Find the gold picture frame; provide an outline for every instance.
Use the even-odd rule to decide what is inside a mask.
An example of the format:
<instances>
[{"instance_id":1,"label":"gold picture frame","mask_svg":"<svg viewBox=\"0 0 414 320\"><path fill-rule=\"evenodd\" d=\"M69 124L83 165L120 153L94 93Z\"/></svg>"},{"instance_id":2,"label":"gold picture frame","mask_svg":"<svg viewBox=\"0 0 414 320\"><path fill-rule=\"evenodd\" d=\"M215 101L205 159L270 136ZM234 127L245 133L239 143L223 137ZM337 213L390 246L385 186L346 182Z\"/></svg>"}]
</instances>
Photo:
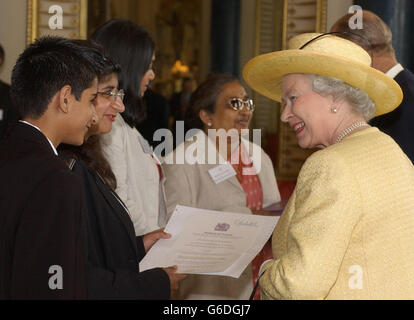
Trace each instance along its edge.
<instances>
[{"instance_id":1,"label":"gold picture frame","mask_svg":"<svg viewBox=\"0 0 414 320\"><path fill-rule=\"evenodd\" d=\"M47 35L61 36L66 38L77 39L87 39L87 20L88 0L28 0L27 27L27 43L28 45L35 41L39 37ZM47 23L54 13L49 13L49 7L56 5L62 8L62 29L58 29L52 30Z\"/></svg>"}]
</instances>

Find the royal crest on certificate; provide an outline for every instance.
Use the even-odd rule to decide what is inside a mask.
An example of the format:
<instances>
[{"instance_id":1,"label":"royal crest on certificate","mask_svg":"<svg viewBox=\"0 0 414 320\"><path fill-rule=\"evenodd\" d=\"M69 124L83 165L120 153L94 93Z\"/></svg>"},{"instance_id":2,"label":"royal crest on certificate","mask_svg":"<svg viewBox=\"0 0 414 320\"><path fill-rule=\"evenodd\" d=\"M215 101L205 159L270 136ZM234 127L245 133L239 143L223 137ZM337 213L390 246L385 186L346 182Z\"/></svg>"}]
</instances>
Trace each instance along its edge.
<instances>
[{"instance_id":1,"label":"royal crest on certificate","mask_svg":"<svg viewBox=\"0 0 414 320\"><path fill-rule=\"evenodd\" d=\"M173 236L169 239L159 239L141 261L139 265L141 272L150 269L158 267L166 267L178 265L178 273L220 275L238 278L247 266L261 250L272 234L279 217L206 210L178 205L164 230Z\"/></svg>"}]
</instances>

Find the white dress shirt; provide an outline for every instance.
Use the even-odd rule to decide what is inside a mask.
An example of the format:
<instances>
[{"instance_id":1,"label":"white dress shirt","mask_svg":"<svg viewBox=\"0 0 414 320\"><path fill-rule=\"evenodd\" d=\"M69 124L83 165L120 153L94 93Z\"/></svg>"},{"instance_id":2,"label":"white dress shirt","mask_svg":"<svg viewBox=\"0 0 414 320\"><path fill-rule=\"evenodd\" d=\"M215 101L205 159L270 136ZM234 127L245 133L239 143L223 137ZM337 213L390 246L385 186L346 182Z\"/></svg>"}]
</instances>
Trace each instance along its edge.
<instances>
[{"instance_id":1,"label":"white dress shirt","mask_svg":"<svg viewBox=\"0 0 414 320\"><path fill-rule=\"evenodd\" d=\"M386 72L386 75L392 78L393 80L401 71L405 70L404 69L401 64L397 63L399 64L397 64Z\"/></svg>"}]
</instances>

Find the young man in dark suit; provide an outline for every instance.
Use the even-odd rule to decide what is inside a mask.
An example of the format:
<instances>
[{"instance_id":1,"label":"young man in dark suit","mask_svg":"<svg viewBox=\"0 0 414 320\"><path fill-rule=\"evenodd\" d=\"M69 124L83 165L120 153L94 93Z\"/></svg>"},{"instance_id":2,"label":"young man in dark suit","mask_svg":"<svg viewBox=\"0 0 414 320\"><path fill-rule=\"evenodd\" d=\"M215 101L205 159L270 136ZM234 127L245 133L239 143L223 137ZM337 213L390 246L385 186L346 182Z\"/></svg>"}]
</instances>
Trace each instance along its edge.
<instances>
[{"instance_id":1,"label":"young man in dark suit","mask_svg":"<svg viewBox=\"0 0 414 320\"><path fill-rule=\"evenodd\" d=\"M61 143L76 145L82 145L88 129L97 118L93 104L97 94L97 78L100 66L104 58L100 52L80 45L66 39L54 37L46 37L38 40L27 48L20 56L13 70L12 77L11 94L16 107L23 120L19 121L0 145L0 299L82 299L87 297L85 225L82 215L84 201L79 181L57 156L56 148Z\"/></svg>"},{"instance_id":2,"label":"young man in dark suit","mask_svg":"<svg viewBox=\"0 0 414 320\"><path fill-rule=\"evenodd\" d=\"M390 29L382 19L372 12L363 9L363 29L350 29L349 25L349 21L353 14L348 14L339 19L331 28L330 32L347 32L342 37L352 41L364 48L371 55L372 61L372 67L385 73L399 84L403 92L403 101L395 110L389 113L373 118L369 123L389 135L396 141L413 163L414 161L414 131L411 126L414 121L414 75L410 70L403 68L396 58L394 49L392 45L392 34Z\"/></svg>"}]
</instances>

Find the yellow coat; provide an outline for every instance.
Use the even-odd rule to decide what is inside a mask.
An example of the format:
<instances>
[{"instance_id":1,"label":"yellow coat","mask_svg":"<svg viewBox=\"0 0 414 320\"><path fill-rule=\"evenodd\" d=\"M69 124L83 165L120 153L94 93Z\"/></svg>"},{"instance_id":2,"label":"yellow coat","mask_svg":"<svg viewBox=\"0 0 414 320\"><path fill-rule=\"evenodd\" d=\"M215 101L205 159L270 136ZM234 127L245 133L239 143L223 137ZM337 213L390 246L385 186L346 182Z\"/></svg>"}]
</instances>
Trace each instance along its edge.
<instances>
[{"instance_id":1,"label":"yellow coat","mask_svg":"<svg viewBox=\"0 0 414 320\"><path fill-rule=\"evenodd\" d=\"M352 134L339 143L314 153L304 164L299 175L297 185L287 206L275 229L273 236L273 251L275 259L264 265L262 271L267 270L260 280L262 299L414 299L414 168L411 162L391 138L376 128L369 128Z\"/></svg>"}]
</instances>

